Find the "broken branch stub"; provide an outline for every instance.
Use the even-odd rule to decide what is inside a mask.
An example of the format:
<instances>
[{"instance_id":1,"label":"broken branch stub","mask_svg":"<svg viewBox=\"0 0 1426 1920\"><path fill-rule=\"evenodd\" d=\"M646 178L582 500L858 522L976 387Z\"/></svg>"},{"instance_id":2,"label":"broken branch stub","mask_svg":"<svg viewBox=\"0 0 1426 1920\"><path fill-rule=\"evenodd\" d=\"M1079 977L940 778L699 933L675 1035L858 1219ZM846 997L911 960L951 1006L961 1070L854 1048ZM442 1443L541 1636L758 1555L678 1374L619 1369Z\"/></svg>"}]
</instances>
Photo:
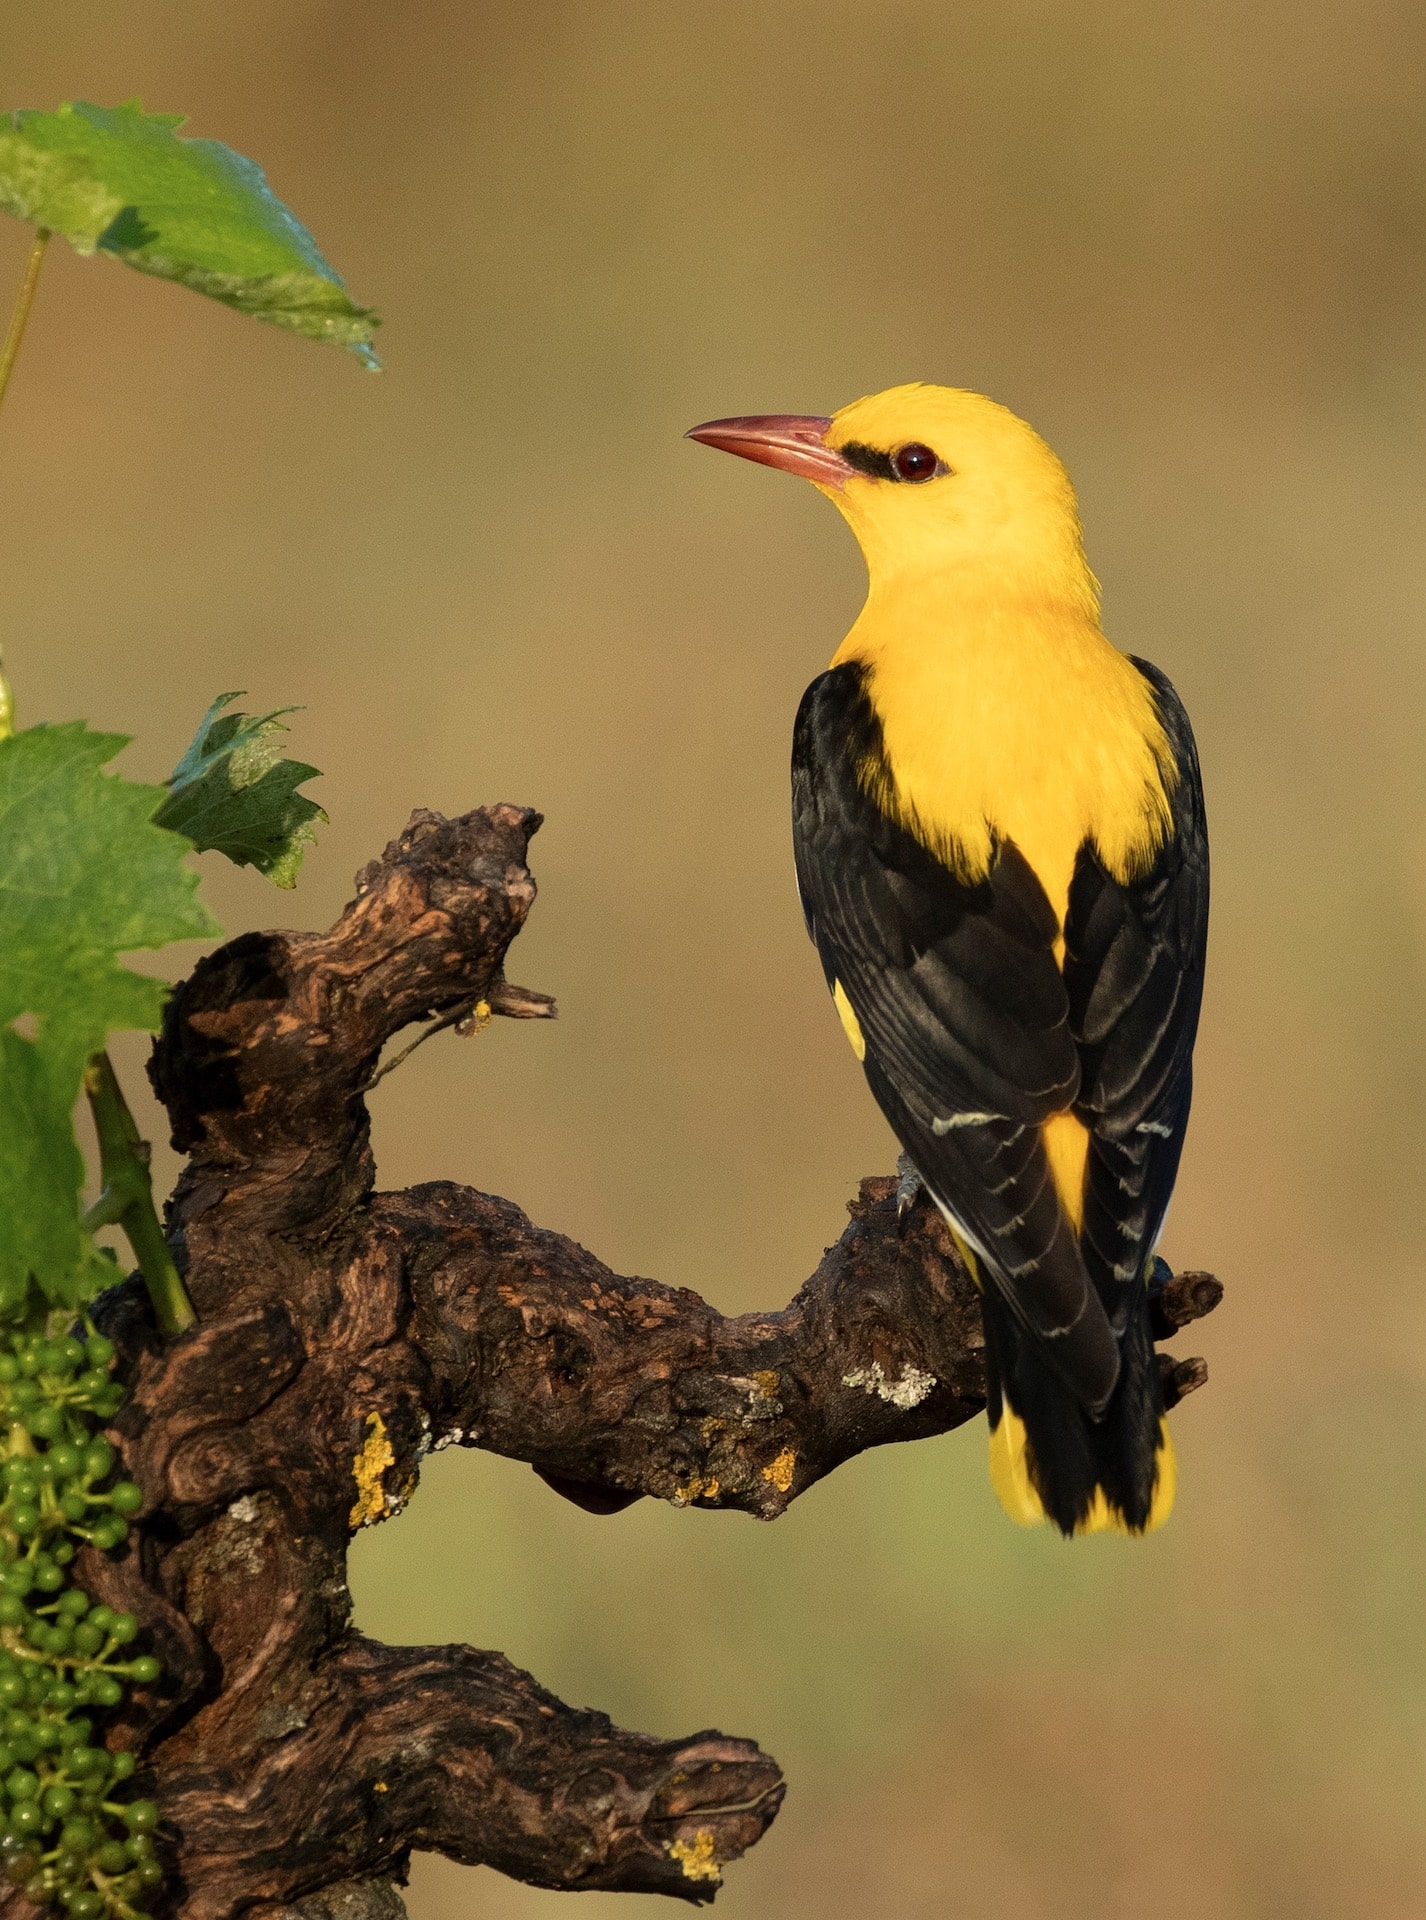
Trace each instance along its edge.
<instances>
[{"instance_id":1,"label":"broken branch stub","mask_svg":"<svg viewBox=\"0 0 1426 1920\"><path fill-rule=\"evenodd\" d=\"M524 854L539 815L499 806L451 820L423 811L359 878L357 896L326 934L250 933L206 958L173 995L151 1071L187 1163L168 1210L168 1234L201 1319L191 1332L161 1344L134 1282L107 1295L102 1312L134 1391L113 1429L146 1500L140 1531L121 1556L88 1555L83 1577L93 1595L138 1614L166 1666L163 1681L135 1700L114 1737L137 1748L166 1822L185 1920L295 1914L307 1920L387 1920L411 1849L435 1850L546 1887L658 1891L701 1902L774 1818L784 1790L776 1765L750 1742L709 1731L661 1742L562 1704L499 1655L465 1648L385 1648L352 1631L344 1561L352 1531L400 1511L430 1447L458 1441L526 1461L560 1491L607 1512L643 1495L773 1518L815 1481L864 1448L956 1427L983 1406L983 1339L975 1295L936 1212L924 1204L898 1220L894 1179L864 1181L847 1228L785 1310L725 1318L693 1292L617 1275L575 1242L536 1226L512 1203L446 1182L376 1194L364 1094L385 1044L410 1024L480 1007L513 1017L548 1017L549 998L505 982L503 960L535 896ZM1211 1287L1172 1285L1161 1315L1175 1329L1216 1304Z\"/></svg>"}]
</instances>

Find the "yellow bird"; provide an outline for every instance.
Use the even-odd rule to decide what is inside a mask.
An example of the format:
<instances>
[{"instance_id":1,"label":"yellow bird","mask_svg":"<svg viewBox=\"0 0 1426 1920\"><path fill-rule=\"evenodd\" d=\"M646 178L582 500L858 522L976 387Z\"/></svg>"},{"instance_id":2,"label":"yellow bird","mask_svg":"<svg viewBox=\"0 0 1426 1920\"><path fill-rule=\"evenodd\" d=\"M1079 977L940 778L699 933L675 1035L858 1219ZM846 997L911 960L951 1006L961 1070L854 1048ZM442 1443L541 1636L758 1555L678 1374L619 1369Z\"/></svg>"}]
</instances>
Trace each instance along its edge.
<instances>
[{"instance_id":1,"label":"yellow bird","mask_svg":"<svg viewBox=\"0 0 1426 1920\"><path fill-rule=\"evenodd\" d=\"M1027 1524L1047 1517L1065 1533L1155 1528L1172 1508L1175 1475L1150 1327L1148 1277L1186 1133L1207 931L1208 849L1197 756L1187 716L1166 676L1106 640L1069 475L1045 441L1005 407L970 391L911 384L859 400L831 417L759 416L709 421L688 437L812 480L848 520L866 558L870 588L860 617L800 705L793 743L793 833L801 901L841 1022L911 1166L946 1218L980 1290L986 1334L992 1484L1009 1514Z\"/></svg>"}]
</instances>

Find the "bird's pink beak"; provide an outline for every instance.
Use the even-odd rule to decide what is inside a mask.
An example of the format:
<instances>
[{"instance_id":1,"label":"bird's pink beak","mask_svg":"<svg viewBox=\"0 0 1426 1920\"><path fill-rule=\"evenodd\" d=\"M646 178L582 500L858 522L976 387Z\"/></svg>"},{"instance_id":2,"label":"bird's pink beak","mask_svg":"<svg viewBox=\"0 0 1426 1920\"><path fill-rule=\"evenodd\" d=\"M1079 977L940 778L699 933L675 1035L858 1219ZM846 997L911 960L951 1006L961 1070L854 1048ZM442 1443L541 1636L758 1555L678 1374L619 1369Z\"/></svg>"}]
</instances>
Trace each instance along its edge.
<instances>
[{"instance_id":1,"label":"bird's pink beak","mask_svg":"<svg viewBox=\"0 0 1426 1920\"><path fill-rule=\"evenodd\" d=\"M732 417L710 421L691 428L684 437L805 478L823 486L841 487L854 469L836 450L825 445L825 436L832 423L830 417L786 415Z\"/></svg>"}]
</instances>

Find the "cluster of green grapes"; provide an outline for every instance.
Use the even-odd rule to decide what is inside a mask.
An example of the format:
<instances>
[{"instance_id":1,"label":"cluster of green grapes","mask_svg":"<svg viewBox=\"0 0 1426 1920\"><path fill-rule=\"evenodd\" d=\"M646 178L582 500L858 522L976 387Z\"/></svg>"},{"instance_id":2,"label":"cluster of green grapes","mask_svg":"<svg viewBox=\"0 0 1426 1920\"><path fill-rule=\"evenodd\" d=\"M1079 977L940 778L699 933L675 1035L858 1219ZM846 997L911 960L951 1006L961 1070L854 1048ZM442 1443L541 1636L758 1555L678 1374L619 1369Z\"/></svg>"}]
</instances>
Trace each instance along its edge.
<instances>
[{"instance_id":1,"label":"cluster of green grapes","mask_svg":"<svg viewBox=\"0 0 1426 1920\"><path fill-rule=\"evenodd\" d=\"M82 1339L47 1315L41 1323L0 1332L0 1871L34 1903L57 1907L75 1920L130 1920L146 1911L165 1878L153 1842L159 1815L152 1801L117 1797L136 1769L132 1753L107 1751L92 1716L120 1705L128 1684L151 1685L161 1673L155 1657L132 1651L139 1628L134 1616L93 1604L69 1573L81 1541L106 1552L123 1544L143 1497L136 1483L112 1480L117 1454L99 1430L124 1401L124 1390L111 1376L114 1346L85 1320Z\"/></svg>"}]
</instances>

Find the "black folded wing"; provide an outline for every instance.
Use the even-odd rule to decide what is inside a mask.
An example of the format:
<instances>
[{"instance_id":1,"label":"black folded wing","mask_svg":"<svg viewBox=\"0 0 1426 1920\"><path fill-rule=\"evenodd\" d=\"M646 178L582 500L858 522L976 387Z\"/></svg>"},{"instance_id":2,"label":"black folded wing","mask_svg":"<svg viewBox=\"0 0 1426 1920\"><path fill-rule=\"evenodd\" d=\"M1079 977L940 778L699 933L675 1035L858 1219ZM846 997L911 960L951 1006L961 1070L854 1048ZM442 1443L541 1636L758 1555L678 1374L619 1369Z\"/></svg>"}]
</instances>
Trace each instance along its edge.
<instances>
[{"instance_id":1,"label":"black folded wing","mask_svg":"<svg viewBox=\"0 0 1426 1920\"><path fill-rule=\"evenodd\" d=\"M1090 847L1081 851L1066 914L1064 978L1081 1074L1076 1110L1091 1131L1081 1250L1113 1320L1121 1322L1127 1289L1137 1283L1159 1233L1177 1173L1191 1099L1191 1059L1203 987L1208 907L1208 844L1197 755L1188 719L1170 682L1154 666L1133 662L1151 685L1178 771L1171 798L1172 830L1146 875L1126 884L1111 878Z\"/></svg>"},{"instance_id":2,"label":"black folded wing","mask_svg":"<svg viewBox=\"0 0 1426 1920\"><path fill-rule=\"evenodd\" d=\"M1088 1408L1105 1404L1118 1372L1117 1346L1054 1187L1040 1132L1044 1120L1074 1104L1082 1081L1069 997L1053 951L1059 928L1043 889L1014 844L1000 842L985 880L969 885L875 804L857 771L883 755L880 729L858 666L846 665L821 674L804 695L795 730L793 760L794 846L803 907L830 986L840 986L860 1026L868 1084L922 1178L984 1263L986 1276Z\"/></svg>"}]
</instances>

